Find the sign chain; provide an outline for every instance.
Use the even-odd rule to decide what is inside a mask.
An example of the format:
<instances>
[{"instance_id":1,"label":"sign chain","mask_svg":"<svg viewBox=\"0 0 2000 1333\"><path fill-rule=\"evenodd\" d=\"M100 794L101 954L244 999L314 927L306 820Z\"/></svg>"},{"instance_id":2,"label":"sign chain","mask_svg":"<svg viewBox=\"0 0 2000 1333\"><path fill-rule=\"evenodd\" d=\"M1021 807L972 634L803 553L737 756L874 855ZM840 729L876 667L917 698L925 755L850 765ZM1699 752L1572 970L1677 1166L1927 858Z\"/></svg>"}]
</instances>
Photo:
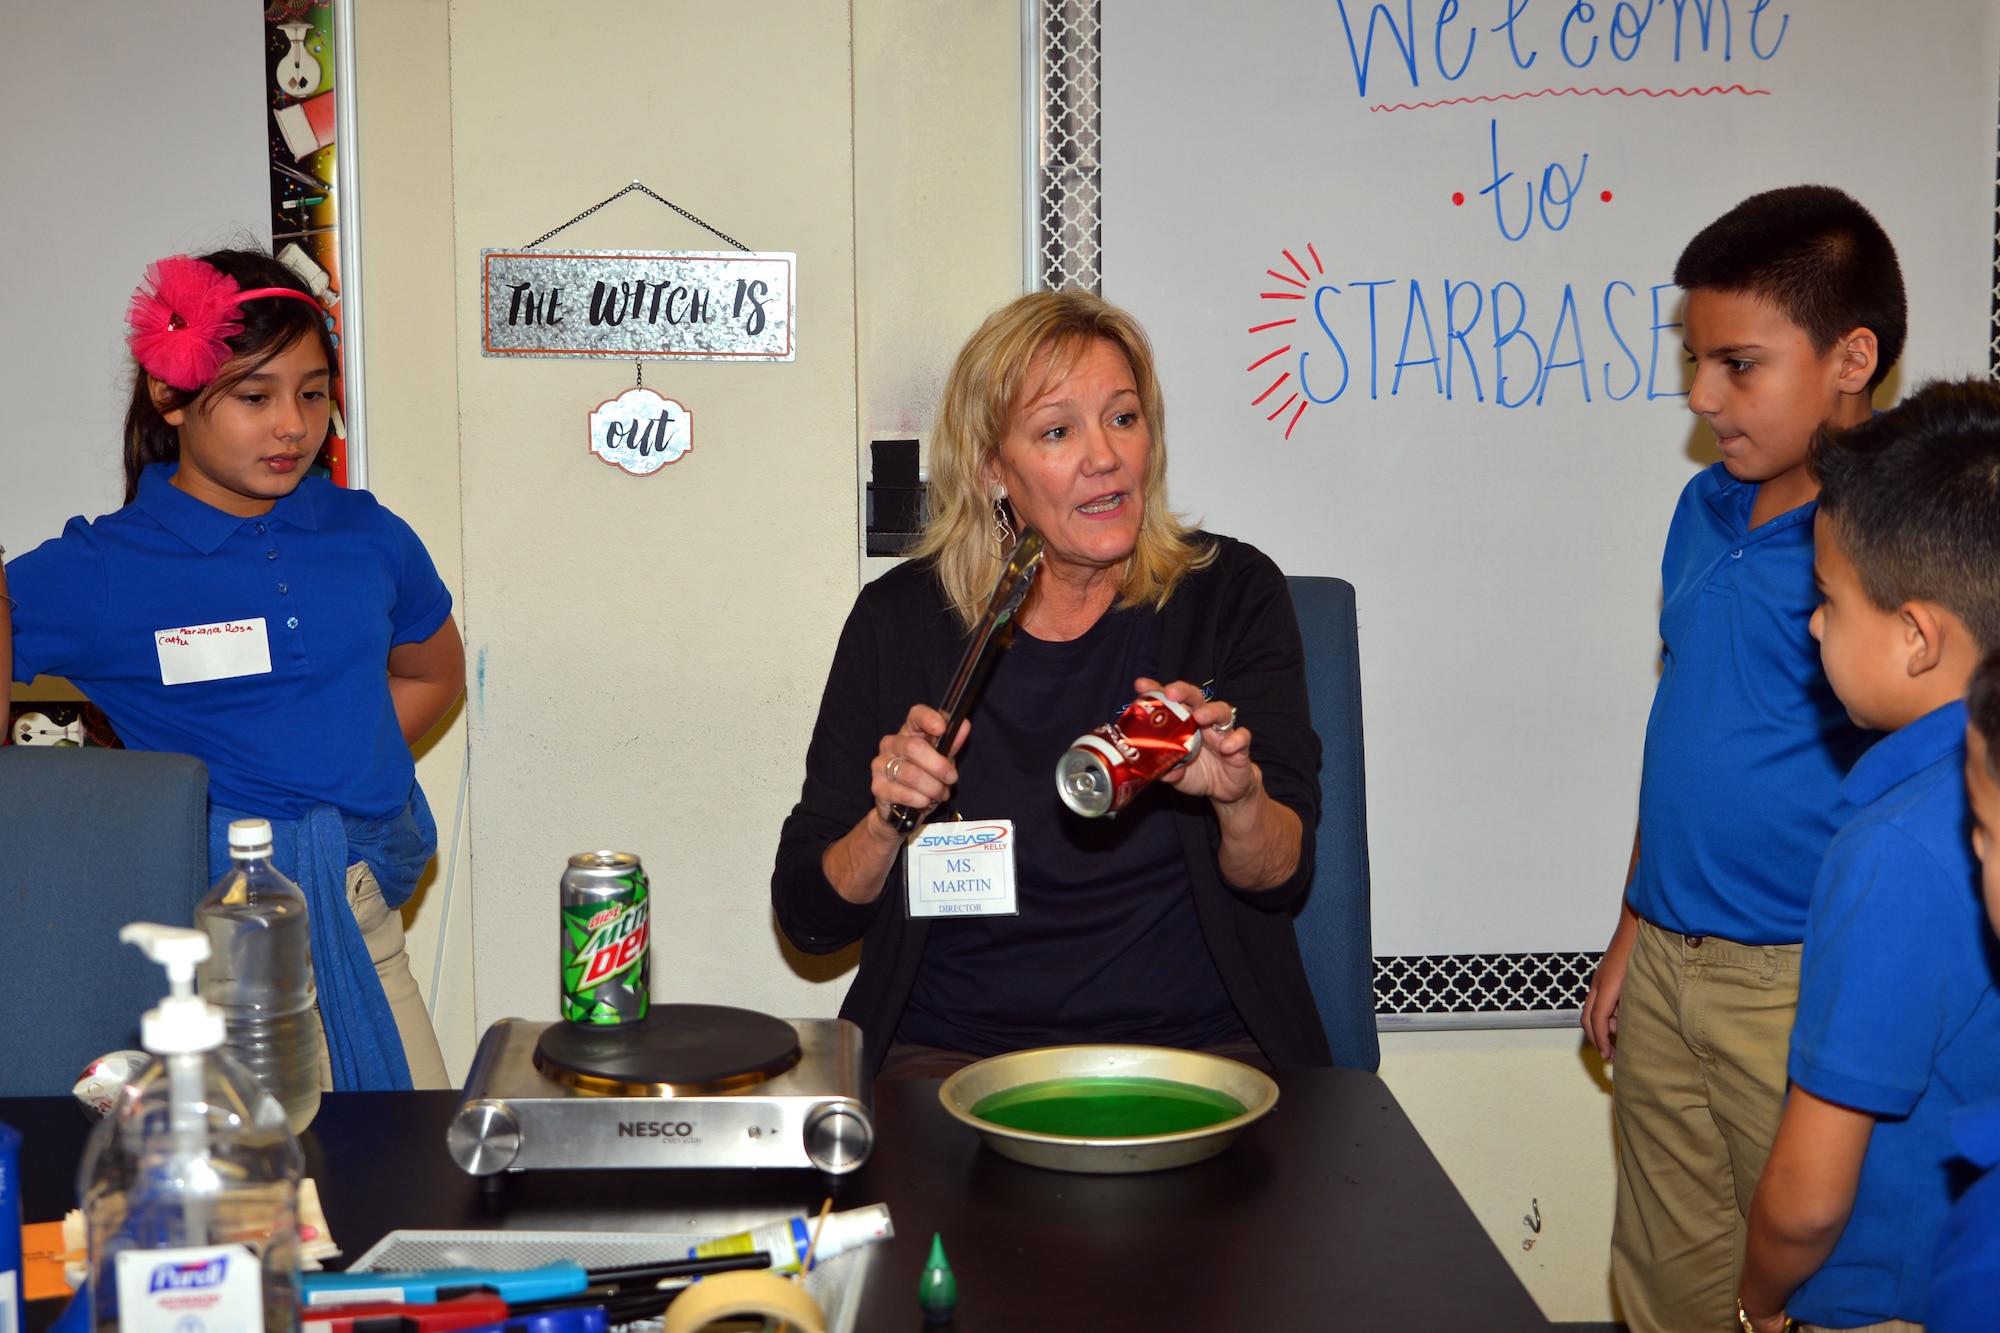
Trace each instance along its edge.
<instances>
[{"instance_id":1,"label":"sign chain","mask_svg":"<svg viewBox=\"0 0 2000 1333\"><path fill-rule=\"evenodd\" d=\"M656 200L678 214L720 238L738 250L749 252L749 247L651 190L635 179L627 186L602 201L584 210L569 220L525 245L522 249L532 249L593 214L623 196L636 191Z\"/></svg>"}]
</instances>

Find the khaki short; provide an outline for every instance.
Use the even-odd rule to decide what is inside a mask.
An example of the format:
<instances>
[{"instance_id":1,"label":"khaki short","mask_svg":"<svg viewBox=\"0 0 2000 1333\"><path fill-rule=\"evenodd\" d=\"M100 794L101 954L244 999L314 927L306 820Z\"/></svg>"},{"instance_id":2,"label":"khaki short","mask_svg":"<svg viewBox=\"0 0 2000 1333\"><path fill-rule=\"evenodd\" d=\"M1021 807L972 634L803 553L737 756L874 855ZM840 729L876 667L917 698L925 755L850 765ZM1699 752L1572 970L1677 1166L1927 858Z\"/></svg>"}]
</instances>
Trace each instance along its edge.
<instances>
[{"instance_id":1,"label":"khaki short","mask_svg":"<svg viewBox=\"0 0 2000 1333\"><path fill-rule=\"evenodd\" d=\"M1749 946L1716 937L1685 937L1641 920L1619 1004L1613 1104L1618 1137L1619 1180L1612 1249L1613 1283L1632 1333L1721 1333L1738 1327L1735 1304L1752 1197L1782 1116L1790 1032L1797 1003L1802 946Z\"/></svg>"},{"instance_id":2,"label":"khaki short","mask_svg":"<svg viewBox=\"0 0 2000 1333\"><path fill-rule=\"evenodd\" d=\"M356 863L347 869L346 895L394 1015L415 1089L449 1089L453 1087L429 1015L410 968L400 913L387 905L375 876L365 863ZM318 1035L320 1089L333 1090L332 1073L322 1028Z\"/></svg>"}]
</instances>

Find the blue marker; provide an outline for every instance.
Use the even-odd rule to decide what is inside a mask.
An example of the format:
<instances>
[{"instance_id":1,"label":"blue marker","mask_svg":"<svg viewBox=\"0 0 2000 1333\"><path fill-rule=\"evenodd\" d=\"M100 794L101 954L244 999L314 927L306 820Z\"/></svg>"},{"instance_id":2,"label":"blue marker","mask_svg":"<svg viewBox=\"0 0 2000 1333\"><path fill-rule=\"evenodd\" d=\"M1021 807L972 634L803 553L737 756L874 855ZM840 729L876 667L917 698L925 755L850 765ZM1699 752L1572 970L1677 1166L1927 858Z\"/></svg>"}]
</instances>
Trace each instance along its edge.
<instances>
[{"instance_id":1,"label":"blue marker","mask_svg":"<svg viewBox=\"0 0 2000 1333\"><path fill-rule=\"evenodd\" d=\"M471 1292L490 1290L512 1305L581 1293L589 1284L588 1271L573 1261L560 1261L534 1268L518 1270L450 1268L397 1272L302 1273L301 1288L307 1306L321 1306L363 1301L395 1301L426 1305Z\"/></svg>"}]
</instances>

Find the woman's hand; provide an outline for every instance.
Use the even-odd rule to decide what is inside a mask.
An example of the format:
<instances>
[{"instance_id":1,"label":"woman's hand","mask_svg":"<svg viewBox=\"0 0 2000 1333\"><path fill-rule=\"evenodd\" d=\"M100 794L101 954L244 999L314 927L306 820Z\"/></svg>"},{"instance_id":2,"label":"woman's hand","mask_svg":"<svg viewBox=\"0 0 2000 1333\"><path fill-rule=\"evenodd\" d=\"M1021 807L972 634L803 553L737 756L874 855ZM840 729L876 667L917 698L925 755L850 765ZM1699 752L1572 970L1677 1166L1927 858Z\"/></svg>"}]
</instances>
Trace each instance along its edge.
<instances>
[{"instance_id":1,"label":"woman's hand","mask_svg":"<svg viewBox=\"0 0 2000 1333\"><path fill-rule=\"evenodd\" d=\"M892 805L925 811L945 800L958 777L953 758L962 746L970 726L969 720L960 723L959 734L947 755L935 745L948 723L943 713L924 705L912 706L900 731L881 738L876 759L870 766L870 791L882 823L887 827Z\"/></svg>"},{"instance_id":2,"label":"woman's hand","mask_svg":"<svg viewBox=\"0 0 2000 1333\"><path fill-rule=\"evenodd\" d=\"M840 898L858 905L876 901L905 839L889 821L891 807L899 805L925 812L946 798L959 777L952 758L962 747L969 732L970 721L962 722L949 755L938 750L934 742L944 731L947 719L936 710L920 704L911 708L900 731L880 738L877 755L870 763L870 792L875 807L821 855L821 870Z\"/></svg>"},{"instance_id":3,"label":"woman's hand","mask_svg":"<svg viewBox=\"0 0 2000 1333\"><path fill-rule=\"evenodd\" d=\"M1147 677L1134 682L1140 693L1159 689L1170 699L1190 709L1193 720L1202 728L1202 750L1189 762L1161 777L1184 794L1207 797L1216 811L1222 834L1217 863L1225 882L1240 890L1273 889L1290 879L1298 867L1303 827L1297 812L1265 793L1261 769L1248 757L1252 738L1248 728L1237 725L1235 708L1223 700L1203 700L1201 689L1182 680L1164 686Z\"/></svg>"},{"instance_id":4,"label":"woman's hand","mask_svg":"<svg viewBox=\"0 0 2000 1333\"><path fill-rule=\"evenodd\" d=\"M1173 701L1191 709L1193 721L1202 728L1201 749L1191 761L1164 774L1161 780L1189 795L1207 796L1219 808L1240 803L1254 795L1262 795L1261 771L1250 759L1251 730L1236 724L1236 708L1222 700L1204 700L1201 689L1181 680L1165 685L1146 677L1134 682L1140 694L1158 690Z\"/></svg>"}]
</instances>

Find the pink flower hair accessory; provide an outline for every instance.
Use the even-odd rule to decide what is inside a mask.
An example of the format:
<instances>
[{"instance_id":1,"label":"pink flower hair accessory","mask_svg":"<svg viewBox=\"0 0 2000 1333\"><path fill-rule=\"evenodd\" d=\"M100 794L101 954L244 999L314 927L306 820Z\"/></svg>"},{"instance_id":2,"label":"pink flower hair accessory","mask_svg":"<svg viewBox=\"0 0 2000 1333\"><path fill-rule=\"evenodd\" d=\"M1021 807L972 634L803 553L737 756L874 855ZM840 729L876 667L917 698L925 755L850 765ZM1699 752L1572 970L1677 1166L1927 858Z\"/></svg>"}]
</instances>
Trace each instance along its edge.
<instances>
[{"instance_id":1,"label":"pink flower hair accessory","mask_svg":"<svg viewBox=\"0 0 2000 1333\"><path fill-rule=\"evenodd\" d=\"M184 254L161 259L147 269L145 284L135 290L128 306L128 345L142 369L150 376L186 393L206 387L233 354L226 341L241 332L241 303L246 300L276 296L297 298L319 308L318 302L304 292L282 286L242 291L234 279L202 260Z\"/></svg>"}]
</instances>

